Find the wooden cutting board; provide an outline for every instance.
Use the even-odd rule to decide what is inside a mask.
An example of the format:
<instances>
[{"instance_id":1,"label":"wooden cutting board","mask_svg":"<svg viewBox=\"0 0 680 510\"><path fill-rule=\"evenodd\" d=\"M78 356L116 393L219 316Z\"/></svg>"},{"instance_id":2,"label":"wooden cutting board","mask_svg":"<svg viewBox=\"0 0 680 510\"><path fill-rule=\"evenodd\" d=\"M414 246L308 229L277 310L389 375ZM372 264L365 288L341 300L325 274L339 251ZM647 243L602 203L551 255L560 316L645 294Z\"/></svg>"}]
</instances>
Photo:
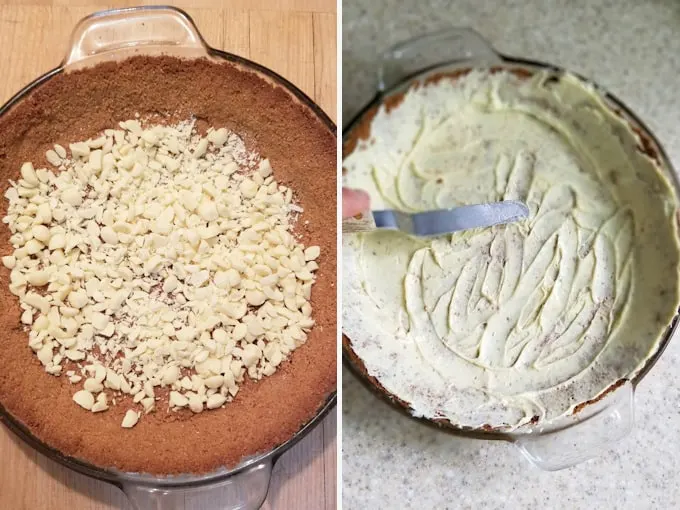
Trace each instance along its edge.
<instances>
[{"instance_id":1,"label":"wooden cutting board","mask_svg":"<svg viewBox=\"0 0 680 510\"><path fill-rule=\"evenodd\" d=\"M177 2L145 2L172 4L184 9L193 17L204 37L210 45L251 59L276 71L294 83L311 97L335 120L336 114L336 0L189 0ZM79 19L94 11L143 3L131 1L110 2L97 0L0 0L0 104L37 76L58 65L66 51L71 30ZM4 427L0 426L0 510L77 510L132 509L122 492L115 487L72 472L28 448ZM336 417L333 411L317 429L282 457L275 469L265 510L328 510L336 508Z\"/></svg>"}]
</instances>

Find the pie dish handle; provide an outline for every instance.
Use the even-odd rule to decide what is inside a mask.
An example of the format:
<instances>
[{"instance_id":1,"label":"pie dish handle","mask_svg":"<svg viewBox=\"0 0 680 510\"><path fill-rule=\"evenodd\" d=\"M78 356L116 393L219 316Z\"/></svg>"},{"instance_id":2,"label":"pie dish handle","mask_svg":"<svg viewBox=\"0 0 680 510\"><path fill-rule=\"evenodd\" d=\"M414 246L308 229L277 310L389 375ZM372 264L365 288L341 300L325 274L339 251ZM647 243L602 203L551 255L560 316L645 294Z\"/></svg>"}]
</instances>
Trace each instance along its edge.
<instances>
[{"instance_id":1,"label":"pie dish handle","mask_svg":"<svg viewBox=\"0 0 680 510\"><path fill-rule=\"evenodd\" d=\"M265 460L237 473L220 478L214 481L201 482L200 479L191 485L176 486L146 485L124 482L120 486L135 510L181 510L198 508L206 510L258 510L263 505L268 493L273 465L272 460Z\"/></svg>"},{"instance_id":2,"label":"pie dish handle","mask_svg":"<svg viewBox=\"0 0 680 510\"><path fill-rule=\"evenodd\" d=\"M378 74L378 89L380 93L390 89L398 84L415 75L446 64L453 64L467 62L490 65L503 63L502 57L493 48L487 40L474 30L469 28L450 28L416 37L397 44L383 53L379 63Z\"/></svg>"},{"instance_id":3,"label":"pie dish handle","mask_svg":"<svg viewBox=\"0 0 680 510\"><path fill-rule=\"evenodd\" d=\"M567 468L601 455L618 443L631 432L634 424L634 388L632 383L627 380L600 400L588 406L576 415L572 415L546 429L516 436L513 440L515 445L532 464L546 471L555 471Z\"/></svg>"},{"instance_id":4,"label":"pie dish handle","mask_svg":"<svg viewBox=\"0 0 680 510\"><path fill-rule=\"evenodd\" d=\"M161 54L165 53L187 56L208 56L209 48L189 15L180 9L169 6L142 6L107 10L94 13L82 19L76 26L71 36L70 47L61 66L69 69L86 66L127 57L137 54Z\"/></svg>"}]
</instances>

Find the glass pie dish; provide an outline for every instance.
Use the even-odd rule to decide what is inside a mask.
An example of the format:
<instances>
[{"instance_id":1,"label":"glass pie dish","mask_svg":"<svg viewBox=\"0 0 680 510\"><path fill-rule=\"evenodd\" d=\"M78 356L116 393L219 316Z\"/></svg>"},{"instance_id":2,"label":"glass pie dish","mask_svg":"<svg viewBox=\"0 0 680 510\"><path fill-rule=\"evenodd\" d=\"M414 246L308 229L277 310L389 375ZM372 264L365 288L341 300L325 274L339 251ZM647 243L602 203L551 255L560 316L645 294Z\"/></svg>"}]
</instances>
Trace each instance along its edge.
<instances>
[{"instance_id":1,"label":"glass pie dish","mask_svg":"<svg viewBox=\"0 0 680 510\"><path fill-rule=\"evenodd\" d=\"M303 106L310 117L314 118L330 132L335 133L335 124L312 100L289 81L270 70L244 58L208 47L190 17L179 9L162 6L150 6L105 11L88 16L79 22L72 35L70 49L62 64L27 85L0 108L0 117L6 114L41 85L61 74L106 62L114 62L138 55L150 56L165 55L190 59L202 58L217 62L227 61L252 71L285 90ZM159 476L100 467L78 458L66 455L43 441L0 403L0 420L29 445L46 456L77 472L111 483L122 489L135 507L141 510L155 508L171 509L192 508L241 509L255 509L260 507L266 498L273 467L281 455L303 438L335 407L336 396L334 390L324 398L303 426L284 442L265 452L245 458L235 467L219 469L206 474L187 474L168 476Z\"/></svg>"},{"instance_id":2,"label":"glass pie dish","mask_svg":"<svg viewBox=\"0 0 680 510\"><path fill-rule=\"evenodd\" d=\"M509 441L532 463L545 470L563 469L600 454L622 439L633 428L635 387L659 358L676 330L677 309L668 315L676 314L644 360L640 359L638 367L622 378L607 380L596 396L585 401L575 400L569 413L561 417L543 422L537 420L515 428L485 425L473 427L457 424L442 418L414 418L448 432L468 437ZM373 138L367 137L367 126L372 118L398 107L406 92L436 82L443 76L456 78L473 70L508 71L520 78L528 78L540 72L547 76L546 84L568 72L550 64L503 55L494 50L478 33L469 29L453 29L430 34L398 44L384 53L376 66L378 70L377 95L343 129L343 158L355 151L357 140L367 140L365 147L372 147ZM618 99L585 78L569 73L588 86L618 121L626 124L636 139L635 150L653 161L671 185L676 204L680 189L677 177L661 145L642 121ZM345 331L343 337L343 351L345 362L358 378L380 396L412 417L423 413L387 389L368 368ZM375 334L362 345L383 345L376 341L379 337ZM390 363L396 359L397 350L390 352ZM391 125L402 125L390 118ZM404 386L417 383L409 379ZM378 359L377 348L372 354ZM386 364L392 371L395 366ZM428 387L421 390L426 394Z\"/></svg>"}]
</instances>

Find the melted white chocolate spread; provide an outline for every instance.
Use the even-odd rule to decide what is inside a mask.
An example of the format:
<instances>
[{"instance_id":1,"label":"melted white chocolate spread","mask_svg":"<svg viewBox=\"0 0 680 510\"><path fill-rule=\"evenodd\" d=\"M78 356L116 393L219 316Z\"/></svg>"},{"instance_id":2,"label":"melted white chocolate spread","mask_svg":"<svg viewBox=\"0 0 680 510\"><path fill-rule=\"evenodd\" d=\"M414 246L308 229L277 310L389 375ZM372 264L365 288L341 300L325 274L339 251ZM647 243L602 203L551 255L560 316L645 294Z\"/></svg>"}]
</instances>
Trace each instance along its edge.
<instances>
[{"instance_id":1,"label":"melted white chocolate spread","mask_svg":"<svg viewBox=\"0 0 680 510\"><path fill-rule=\"evenodd\" d=\"M531 212L528 221L430 239L415 239L394 231L345 236L343 243L343 330L368 371L389 392L409 403L415 416L447 419L456 425L512 429L536 420L547 421L570 412L576 405L597 396L618 379L633 376L655 352L679 304L678 273L679 248L675 222L676 198L658 164L638 150L639 138L622 119L611 112L594 89L573 76L541 72L526 80L507 72L473 71L459 78L446 77L410 88L389 112L383 104L370 121L370 138L360 141L344 161L344 185L369 191L373 209L393 208L412 212L509 199L525 201Z\"/></svg>"}]
</instances>

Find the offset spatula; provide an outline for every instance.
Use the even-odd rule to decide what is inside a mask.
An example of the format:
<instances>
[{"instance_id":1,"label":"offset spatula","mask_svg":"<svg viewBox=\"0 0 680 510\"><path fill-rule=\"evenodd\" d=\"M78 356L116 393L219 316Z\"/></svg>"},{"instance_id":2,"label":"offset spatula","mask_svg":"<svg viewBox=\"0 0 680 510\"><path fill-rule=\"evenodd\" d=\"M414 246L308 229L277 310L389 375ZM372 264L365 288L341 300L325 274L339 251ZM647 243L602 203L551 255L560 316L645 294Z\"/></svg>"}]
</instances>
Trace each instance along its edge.
<instances>
[{"instance_id":1,"label":"offset spatula","mask_svg":"<svg viewBox=\"0 0 680 510\"><path fill-rule=\"evenodd\" d=\"M379 229L399 230L413 236L423 237L434 236L471 229L487 227L514 222L527 218L529 214L529 209L524 203L516 201L502 201L500 202L462 206L450 209L444 209L412 214L391 210L383 210L364 213L358 217L344 219L342 227L343 234L348 233L368 232Z\"/></svg>"}]
</instances>

